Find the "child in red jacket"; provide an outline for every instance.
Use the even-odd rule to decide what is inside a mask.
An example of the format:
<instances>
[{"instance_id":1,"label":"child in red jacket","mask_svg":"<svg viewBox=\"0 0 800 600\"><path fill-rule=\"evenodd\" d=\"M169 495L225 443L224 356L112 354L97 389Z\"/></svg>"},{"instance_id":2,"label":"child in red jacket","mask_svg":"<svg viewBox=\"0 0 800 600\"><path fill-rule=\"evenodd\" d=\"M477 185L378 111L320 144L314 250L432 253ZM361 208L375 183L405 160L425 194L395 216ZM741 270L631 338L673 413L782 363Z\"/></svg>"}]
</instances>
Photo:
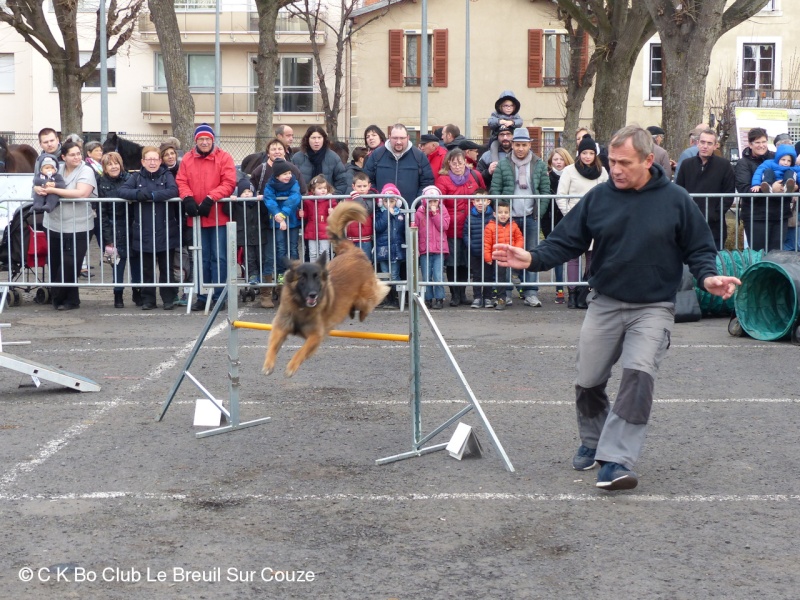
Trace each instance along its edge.
<instances>
[{"instance_id":1,"label":"child in red jacket","mask_svg":"<svg viewBox=\"0 0 800 600\"><path fill-rule=\"evenodd\" d=\"M503 282L503 286L495 285L493 292L493 298L496 310L505 310L506 306L511 304L511 286L510 272L508 268L500 267L492 259L493 246L498 243L509 244L522 248L524 244L524 237L518 225L511 220L511 212L509 200L498 200L495 212L495 219L489 221L484 232L484 262L492 266L491 271L494 275L495 284ZM500 287L507 288L505 292L498 291Z\"/></svg>"},{"instance_id":2,"label":"child in red jacket","mask_svg":"<svg viewBox=\"0 0 800 600\"><path fill-rule=\"evenodd\" d=\"M322 253L327 253L330 260L330 245L327 235L327 220L337 203L335 199L329 197L335 193L334 188L324 175L316 175L309 183L308 188L309 194L315 198L303 198L302 208L297 214L304 222L304 239L308 246L309 262L315 262Z\"/></svg>"}]
</instances>

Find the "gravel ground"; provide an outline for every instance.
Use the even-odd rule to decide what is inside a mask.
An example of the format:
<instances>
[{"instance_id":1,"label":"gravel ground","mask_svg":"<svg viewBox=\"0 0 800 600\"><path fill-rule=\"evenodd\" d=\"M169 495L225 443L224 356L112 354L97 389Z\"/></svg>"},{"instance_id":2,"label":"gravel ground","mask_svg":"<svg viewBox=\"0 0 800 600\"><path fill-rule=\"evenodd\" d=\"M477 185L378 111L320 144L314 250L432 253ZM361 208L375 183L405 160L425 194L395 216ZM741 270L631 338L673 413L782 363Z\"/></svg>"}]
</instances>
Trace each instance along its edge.
<instances>
[{"instance_id":1,"label":"gravel ground","mask_svg":"<svg viewBox=\"0 0 800 600\"><path fill-rule=\"evenodd\" d=\"M4 369L0 378L0 512L6 525L0 536L0 598L371 598L743 598L797 598L800 479L787 448L795 446L799 421L797 347L728 336L724 318L675 326L669 356L662 366L647 444L637 468L641 485L631 492L605 493L594 487L596 472L578 473L569 467L577 442L572 390L575 345L584 313L554 305L552 291L542 289L543 309L515 305L504 312L448 308L433 315L516 470L508 473L473 412L461 420L475 426L485 456L457 461L442 451L378 467L374 460L412 450L407 345L332 337L289 381L280 374L298 340L290 338L271 377L259 374L268 333L240 331L241 421L270 416L267 424L198 440L192 422L197 390L186 380L162 421L155 420L205 320L201 314L112 308L110 290L86 292L80 310L62 314L27 301L3 312L3 341L30 340L32 345L4 348L18 355L90 377L102 385L100 393L77 393L46 382L36 389L25 376ZM422 323L422 425L427 433L466 405L466 397L429 328ZM217 396L227 398L226 325L220 317L190 370ZM364 324L345 322L340 328L407 333L408 312L379 311ZM240 306L240 319L269 322L273 314L249 303ZM453 426L433 440L447 442ZM616 390L618 369L608 389Z\"/></svg>"}]
</instances>

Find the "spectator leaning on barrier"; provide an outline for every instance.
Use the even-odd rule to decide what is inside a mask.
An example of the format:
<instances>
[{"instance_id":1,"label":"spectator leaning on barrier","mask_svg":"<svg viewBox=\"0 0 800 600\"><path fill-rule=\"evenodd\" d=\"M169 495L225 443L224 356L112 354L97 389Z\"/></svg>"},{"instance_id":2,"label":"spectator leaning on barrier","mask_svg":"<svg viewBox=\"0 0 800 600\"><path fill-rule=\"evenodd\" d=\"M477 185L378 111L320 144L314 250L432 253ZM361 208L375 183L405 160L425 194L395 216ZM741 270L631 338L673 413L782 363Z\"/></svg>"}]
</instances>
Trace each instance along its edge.
<instances>
[{"instance_id":1,"label":"spectator leaning on barrier","mask_svg":"<svg viewBox=\"0 0 800 600\"><path fill-rule=\"evenodd\" d=\"M380 190L388 183L396 185L407 204L410 208L416 198L422 195L422 190L427 186L433 185L434 177L430 163L424 154L410 142L408 132L405 126L401 124L395 124L391 129L389 138L383 146L376 149L368 156L364 168L374 188Z\"/></svg>"},{"instance_id":2,"label":"spectator leaning on barrier","mask_svg":"<svg viewBox=\"0 0 800 600\"><path fill-rule=\"evenodd\" d=\"M155 271L156 265L159 273L157 283L169 285L172 281L172 268L175 250L180 246L180 209L177 202L167 202L178 196L178 188L170 171L162 162L158 148L146 145L142 151L142 169L131 175L118 191L120 197L133 202L129 210L131 216L130 237L131 248L141 256L142 283L156 283ZM173 310L177 287L161 285L160 290L163 310ZM141 287L142 310L156 309L156 287Z\"/></svg>"},{"instance_id":3,"label":"spectator leaning on barrier","mask_svg":"<svg viewBox=\"0 0 800 600\"><path fill-rule=\"evenodd\" d=\"M790 206L791 196L783 197L771 194L762 194L759 186L752 185L752 178L759 166L765 161L774 158L775 154L768 150L767 134L763 128L753 128L748 133L748 143L734 169L737 192L749 195L740 199L740 217L743 222L749 245L753 250L779 250L783 247L784 227L791 214Z\"/></svg>"},{"instance_id":4,"label":"spectator leaning on barrier","mask_svg":"<svg viewBox=\"0 0 800 600\"><path fill-rule=\"evenodd\" d=\"M578 147L578 161L564 168L558 183L557 193L560 197L555 200L560 213L564 216L578 205L584 195L594 187L608 181L608 173L602 165L596 152L596 143L587 133L581 141ZM580 263L579 258L571 258L567 265L567 277L569 281L581 281L590 268L592 249L591 245L585 254L586 258L583 273L579 268ZM568 291L568 308L575 309L584 309L588 307L579 295L576 286L569 286Z\"/></svg>"},{"instance_id":5,"label":"spectator leaning on barrier","mask_svg":"<svg viewBox=\"0 0 800 600\"><path fill-rule=\"evenodd\" d=\"M92 231L94 224L93 210L90 203L85 201L61 201L53 211L44 215L42 225L48 231L48 245L50 276L50 281L56 283L76 283L87 250L89 237L88 232ZM81 147L73 142L65 142L61 147L63 164L59 165L59 173L64 178L65 188L44 188L36 185L33 190L37 195L56 194L63 199L80 200L97 197L97 180L92 169L83 162ZM79 287L53 287L52 298L54 308L61 311L77 309L80 305Z\"/></svg>"},{"instance_id":6,"label":"spectator leaning on barrier","mask_svg":"<svg viewBox=\"0 0 800 600\"><path fill-rule=\"evenodd\" d=\"M585 252L594 239L594 253L589 282L593 289L578 345L575 397L581 444L573 459L573 469L588 470L601 463L596 486L609 491L635 488L639 480L632 469L642 450L652 404L656 372L669 347L676 293L682 278L684 260L697 280L697 286L723 298L730 298L740 280L716 275L716 251L709 229L689 195L667 179L661 167L653 164L652 136L640 127L630 126L619 130L612 138L609 149L610 181L593 188L532 253L509 245L496 245L493 255L500 265L540 272ZM614 363L622 359L621 382L612 410L606 388Z\"/></svg>"},{"instance_id":7,"label":"spectator leaning on barrier","mask_svg":"<svg viewBox=\"0 0 800 600\"><path fill-rule=\"evenodd\" d=\"M716 132L710 128L702 131L697 142L698 154L685 160L674 182L691 194L736 193L734 170L730 163L725 159L714 154L718 144ZM733 203L733 197L724 198L709 196L700 196L693 199L703 214L711 230L717 250L723 250L727 236L727 227L725 216Z\"/></svg>"},{"instance_id":8,"label":"spectator leaning on barrier","mask_svg":"<svg viewBox=\"0 0 800 600\"><path fill-rule=\"evenodd\" d=\"M447 234L450 252L445 261L447 279L451 282L467 283L468 278L469 253L463 237L463 229L471 207L469 198L442 198L442 204L448 211L450 218ZM486 189L481 174L467 166L464 150L455 147L448 152L435 184L444 196L473 196L478 189ZM466 288L452 285L450 306L470 305Z\"/></svg>"},{"instance_id":9,"label":"spectator leaning on barrier","mask_svg":"<svg viewBox=\"0 0 800 600\"><path fill-rule=\"evenodd\" d=\"M535 249L539 241L539 227L540 217L546 213L550 203L550 199L539 200L533 196L550 195L550 182L545 162L531 150L531 140L528 130L524 128L517 128L512 139L512 152L504 159L500 161L492 179L491 195L513 195L522 197L512 199L511 206L512 219L523 233L526 251ZM525 306L540 307L541 303L537 295L538 287L521 288ZM520 273L515 273L514 277L526 282L537 282L538 278L536 273L524 271Z\"/></svg>"},{"instance_id":10,"label":"spectator leaning on barrier","mask_svg":"<svg viewBox=\"0 0 800 600\"><path fill-rule=\"evenodd\" d=\"M129 216L128 203L123 201L113 202L99 203L100 208L98 216L101 220L102 236L105 245L104 256L112 265L115 284L124 283L125 270L129 255ZM103 174L98 181L98 198L121 199L118 190L131 175L124 169L124 161L119 153L114 151L104 154L101 160ZM124 308L123 295L123 287L119 284L113 289L114 308ZM140 283L139 260L131 259L131 283ZM133 287L133 300L139 307L142 303L139 287Z\"/></svg>"},{"instance_id":11,"label":"spectator leaning on barrier","mask_svg":"<svg viewBox=\"0 0 800 600\"><path fill-rule=\"evenodd\" d=\"M296 165L306 182L321 174L334 186L336 195L348 194L351 189L352 175L346 168L339 155L329 148L327 132L322 127L314 125L308 128L301 141L300 150L292 155L291 162Z\"/></svg>"},{"instance_id":12,"label":"spectator leaning on barrier","mask_svg":"<svg viewBox=\"0 0 800 600\"><path fill-rule=\"evenodd\" d=\"M196 146L183 157L178 173L177 182L180 196L183 200L183 207L193 227L197 222L192 217L200 216L202 256L202 282L207 283L225 283L227 278L227 238L225 225L230 220L223 210L219 201L230 197L236 187L236 170L233 159L229 153L215 146L215 138L213 130L208 124L204 123L196 128L194 136ZM196 302L192 306L192 310L204 310L206 299L204 294L198 293ZM213 293L214 301L218 300L223 287L215 287Z\"/></svg>"}]
</instances>

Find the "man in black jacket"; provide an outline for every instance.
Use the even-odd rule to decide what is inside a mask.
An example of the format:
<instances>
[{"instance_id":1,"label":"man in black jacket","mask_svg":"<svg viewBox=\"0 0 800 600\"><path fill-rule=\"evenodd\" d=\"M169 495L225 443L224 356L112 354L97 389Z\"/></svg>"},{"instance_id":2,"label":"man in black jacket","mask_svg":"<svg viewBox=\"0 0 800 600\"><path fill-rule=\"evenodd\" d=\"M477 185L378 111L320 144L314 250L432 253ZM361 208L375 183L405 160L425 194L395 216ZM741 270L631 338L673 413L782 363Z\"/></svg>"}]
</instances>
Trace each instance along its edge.
<instances>
[{"instance_id":1,"label":"man in black jacket","mask_svg":"<svg viewBox=\"0 0 800 600\"><path fill-rule=\"evenodd\" d=\"M730 163L725 159L714 154L717 144L716 132L708 127L701 132L697 143L698 155L685 160L674 182L692 194L729 193L732 194L736 192L734 171ZM718 250L724 249L727 232L725 216L733 203L734 197L695 196L694 200L703 214L710 228Z\"/></svg>"},{"instance_id":2,"label":"man in black jacket","mask_svg":"<svg viewBox=\"0 0 800 600\"><path fill-rule=\"evenodd\" d=\"M573 459L573 469L588 470L601 463L596 486L607 491L636 488L638 479L632 468L641 451L652 406L655 374L669 347L676 293L682 277L684 259L701 288L726 299L732 296L739 279L716 275L716 250L708 227L689 194L669 181L660 165L654 165L651 134L633 125L617 131L609 145L610 181L592 189L532 252L505 244L494 245L493 257L501 267L546 271L584 253L594 241L588 285L593 289L579 339L575 390L577 415L581 445ZM612 410L605 389L613 364L622 360L621 384Z\"/></svg>"},{"instance_id":3,"label":"man in black jacket","mask_svg":"<svg viewBox=\"0 0 800 600\"><path fill-rule=\"evenodd\" d=\"M774 158L774 152L768 150L766 131L762 128L753 128L748 133L748 148L745 148L734 170L737 192L749 195L740 199L740 217L743 222L749 245L753 250L781 250L783 246L784 226L791 214L790 203L792 198L769 194L760 196L760 186L752 186L752 177L763 161Z\"/></svg>"}]
</instances>

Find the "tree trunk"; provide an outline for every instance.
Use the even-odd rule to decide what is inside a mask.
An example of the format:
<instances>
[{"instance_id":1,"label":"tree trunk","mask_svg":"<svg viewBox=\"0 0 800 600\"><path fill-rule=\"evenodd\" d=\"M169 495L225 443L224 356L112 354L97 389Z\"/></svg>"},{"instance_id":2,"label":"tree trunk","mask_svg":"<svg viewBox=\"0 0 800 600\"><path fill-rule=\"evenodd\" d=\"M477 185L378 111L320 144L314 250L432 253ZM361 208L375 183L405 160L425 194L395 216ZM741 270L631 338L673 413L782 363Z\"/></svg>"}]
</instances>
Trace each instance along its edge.
<instances>
[{"instance_id":1,"label":"tree trunk","mask_svg":"<svg viewBox=\"0 0 800 600\"><path fill-rule=\"evenodd\" d=\"M581 110L586 96L593 83L597 67L598 54L594 53L585 68L585 72L581 73L583 68L582 59L584 51L583 44L588 42L588 35L584 43L584 32L582 28L575 30L572 26L570 18L566 25L569 33L570 51L570 63L569 72L562 139L562 145L568 148L575 154L577 150L573 134L579 127Z\"/></svg>"},{"instance_id":2,"label":"tree trunk","mask_svg":"<svg viewBox=\"0 0 800 600\"><path fill-rule=\"evenodd\" d=\"M619 0L557 0L558 6L593 38L595 46L593 61L597 61L597 68L593 107L593 125L596 139L602 143L607 143L615 132L626 124L630 80L637 57L642 47L655 31L655 26L647 9L641 1Z\"/></svg>"},{"instance_id":3,"label":"tree trunk","mask_svg":"<svg viewBox=\"0 0 800 600\"><path fill-rule=\"evenodd\" d=\"M665 88L662 99L662 127L668 134L665 138L665 147L670 157L677 158L683 150L688 132L704 119L706 80L709 72L710 56L716 39L698 40L690 41L690 48L683 44L662 40L662 51L665 82L672 82ZM706 37L697 31L696 37L701 38Z\"/></svg>"},{"instance_id":4,"label":"tree trunk","mask_svg":"<svg viewBox=\"0 0 800 600\"><path fill-rule=\"evenodd\" d=\"M60 122L62 136L74 133L83 136L82 82L73 72L75 66L67 62L59 63L53 62L53 73L54 83L59 93L59 100Z\"/></svg>"},{"instance_id":5,"label":"tree trunk","mask_svg":"<svg viewBox=\"0 0 800 600\"><path fill-rule=\"evenodd\" d=\"M173 134L180 142L183 149L187 151L193 147L193 140L195 107L193 98L189 89L187 69L181 41L181 36L173 2L166 0L148 0L149 9L159 40L163 60Z\"/></svg>"},{"instance_id":6,"label":"tree trunk","mask_svg":"<svg viewBox=\"0 0 800 600\"><path fill-rule=\"evenodd\" d=\"M610 60L600 60L598 64L595 86L593 109L593 125L595 132L595 138L604 145L608 143L615 132L626 125L630 83L634 66L639 49L633 54L632 49L627 55L617 54Z\"/></svg>"},{"instance_id":7,"label":"tree trunk","mask_svg":"<svg viewBox=\"0 0 800 600\"><path fill-rule=\"evenodd\" d=\"M273 137L273 121L275 105L275 98L274 87L280 65L275 30L279 9L286 4L281 0L256 0L256 5L259 17L259 35L258 54L255 69L257 77L258 87L256 94L257 120L255 136L255 151L265 150L267 141Z\"/></svg>"},{"instance_id":8,"label":"tree trunk","mask_svg":"<svg viewBox=\"0 0 800 600\"><path fill-rule=\"evenodd\" d=\"M766 0L737 0L725 10L726 0L700 0L675 5L671 0L643 0L655 23L661 38L664 74L664 89L662 103L662 120L666 135L666 148L671 157L678 156L690 130L703 120L705 93L711 53L717 41L725 32L754 15L766 5Z\"/></svg>"}]
</instances>

